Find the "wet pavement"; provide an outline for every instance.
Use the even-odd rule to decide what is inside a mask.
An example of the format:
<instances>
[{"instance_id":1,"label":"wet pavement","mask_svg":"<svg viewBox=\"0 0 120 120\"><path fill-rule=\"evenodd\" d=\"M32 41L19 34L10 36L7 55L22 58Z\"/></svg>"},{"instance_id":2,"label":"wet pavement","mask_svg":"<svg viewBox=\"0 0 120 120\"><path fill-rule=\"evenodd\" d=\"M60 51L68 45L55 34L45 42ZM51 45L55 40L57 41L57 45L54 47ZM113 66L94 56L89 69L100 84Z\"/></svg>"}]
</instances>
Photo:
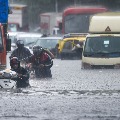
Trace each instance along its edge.
<instances>
[{"instance_id":1,"label":"wet pavement","mask_svg":"<svg viewBox=\"0 0 120 120\"><path fill-rule=\"evenodd\" d=\"M50 79L39 79L31 78L30 83L31 87L23 89L11 90L1 90L0 93L0 120L56 120L119 120L120 118L120 69L107 69L85 70L81 70L81 60L66 60L54 59L54 64L52 68L52 73L53 77Z\"/></svg>"}]
</instances>

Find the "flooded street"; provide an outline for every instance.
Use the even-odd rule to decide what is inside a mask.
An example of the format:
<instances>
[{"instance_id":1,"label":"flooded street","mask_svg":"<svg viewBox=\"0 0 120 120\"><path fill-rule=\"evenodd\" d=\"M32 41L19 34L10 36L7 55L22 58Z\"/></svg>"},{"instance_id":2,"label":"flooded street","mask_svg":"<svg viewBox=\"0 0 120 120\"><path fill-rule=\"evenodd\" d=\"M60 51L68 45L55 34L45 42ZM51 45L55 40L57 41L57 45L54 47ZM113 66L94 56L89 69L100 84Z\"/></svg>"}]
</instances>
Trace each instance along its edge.
<instances>
[{"instance_id":1,"label":"flooded street","mask_svg":"<svg viewBox=\"0 0 120 120\"><path fill-rule=\"evenodd\" d=\"M120 26L120 1L104 0L53 0L1 0L0 19L0 92L0 120L120 120L120 69L82 69L85 68L95 68L99 67L120 68L120 28L117 26ZM46 78L38 78L40 77L48 77ZM26 88L19 88L27 86Z\"/></svg>"},{"instance_id":2,"label":"flooded street","mask_svg":"<svg viewBox=\"0 0 120 120\"><path fill-rule=\"evenodd\" d=\"M120 120L120 86L119 69L108 69L86 70L81 70L81 60L66 60L54 59L54 64L51 70L53 75L52 79L36 79L34 78L30 79L30 83L31 87L30 88L15 90L6 90L8 91L2 90L0 92L0 119L3 120L59 120Z\"/></svg>"}]
</instances>

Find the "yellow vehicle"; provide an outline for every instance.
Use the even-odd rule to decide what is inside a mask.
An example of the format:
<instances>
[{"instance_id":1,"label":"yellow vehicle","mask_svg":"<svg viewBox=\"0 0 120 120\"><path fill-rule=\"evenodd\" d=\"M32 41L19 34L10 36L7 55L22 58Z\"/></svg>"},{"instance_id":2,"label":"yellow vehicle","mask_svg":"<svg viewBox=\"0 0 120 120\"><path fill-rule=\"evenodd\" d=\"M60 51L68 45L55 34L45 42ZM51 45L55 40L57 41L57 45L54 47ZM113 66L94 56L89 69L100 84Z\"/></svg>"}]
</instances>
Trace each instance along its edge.
<instances>
[{"instance_id":1,"label":"yellow vehicle","mask_svg":"<svg viewBox=\"0 0 120 120\"><path fill-rule=\"evenodd\" d=\"M85 38L86 34L80 34L76 33L76 35L74 32L73 34L69 34L65 35L63 39L59 41L58 50L59 50L59 54L61 59L67 59L65 58L70 59L79 58L80 59L82 55L83 45L84 40L85 42Z\"/></svg>"},{"instance_id":2,"label":"yellow vehicle","mask_svg":"<svg viewBox=\"0 0 120 120\"><path fill-rule=\"evenodd\" d=\"M120 12L106 12L108 13L103 13L95 15L91 18L89 29L90 34L86 36L86 38L83 50L82 61L82 68L86 69L89 68L120 68L120 27L117 26L120 26Z\"/></svg>"}]
</instances>

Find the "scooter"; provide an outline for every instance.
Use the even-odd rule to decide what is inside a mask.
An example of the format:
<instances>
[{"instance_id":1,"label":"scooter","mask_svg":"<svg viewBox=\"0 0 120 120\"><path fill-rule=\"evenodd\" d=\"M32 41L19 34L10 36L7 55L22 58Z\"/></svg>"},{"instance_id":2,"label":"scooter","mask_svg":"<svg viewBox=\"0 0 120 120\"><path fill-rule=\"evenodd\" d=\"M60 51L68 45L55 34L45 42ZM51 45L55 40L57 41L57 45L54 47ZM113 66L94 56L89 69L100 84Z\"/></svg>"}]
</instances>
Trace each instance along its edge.
<instances>
[{"instance_id":1,"label":"scooter","mask_svg":"<svg viewBox=\"0 0 120 120\"><path fill-rule=\"evenodd\" d=\"M16 81L12 79L17 78L17 73L16 72L9 69L5 69L5 70L0 71L0 88L7 89L16 89L17 88L16 83Z\"/></svg>"}]
</instances>

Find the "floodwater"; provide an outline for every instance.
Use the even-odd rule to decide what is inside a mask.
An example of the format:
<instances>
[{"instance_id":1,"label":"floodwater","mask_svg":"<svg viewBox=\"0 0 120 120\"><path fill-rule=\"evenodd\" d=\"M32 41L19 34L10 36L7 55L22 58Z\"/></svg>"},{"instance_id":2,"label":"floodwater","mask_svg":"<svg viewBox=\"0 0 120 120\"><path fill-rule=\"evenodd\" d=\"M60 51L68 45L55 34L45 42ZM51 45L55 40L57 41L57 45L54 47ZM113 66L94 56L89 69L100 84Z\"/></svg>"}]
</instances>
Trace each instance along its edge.
<instances>
[{"instance_id":1,"label":"floodwater","mask_svg":"<svg viewBox=\"0 0 120 120\"><path fill-rule=\"evenodd\" d=\"M86 70L81 70L81 60L66 60L54 59L54 64L51 70L52 70L53 77L50 79L41 79L31 78L30 83L31 87L22 89L10 90L0 90L0 120L120 120L120 69L108 69Z\"/></svg>"}]
</instances>

